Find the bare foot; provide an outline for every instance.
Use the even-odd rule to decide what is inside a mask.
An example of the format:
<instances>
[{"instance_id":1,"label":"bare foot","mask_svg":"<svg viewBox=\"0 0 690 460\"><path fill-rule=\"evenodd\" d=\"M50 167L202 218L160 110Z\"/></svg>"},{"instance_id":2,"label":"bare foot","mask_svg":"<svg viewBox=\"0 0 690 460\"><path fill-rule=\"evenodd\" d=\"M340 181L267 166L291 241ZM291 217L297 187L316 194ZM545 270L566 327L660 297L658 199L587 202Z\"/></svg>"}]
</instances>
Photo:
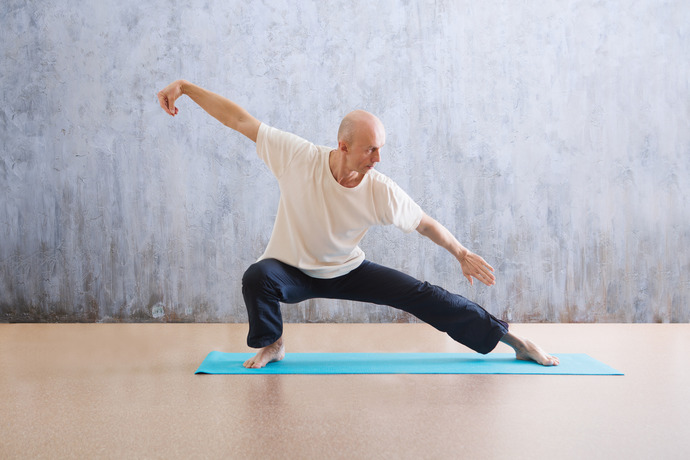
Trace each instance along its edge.
<instances>
[{"instance_id":1,"label":"bare foot","mask_svg":"<svg viewBox=\"0 0 690 460\"><path fill-rule=\"evenodd\" d=\"M545 352L538 346L529 340L521 338L509 332L500 340L515 349L517 359L520 360L532 361L545 366L554 366L559 364L559 361L557 357L550 355Z\"/></svg>"},{"instance_id":2,"label":"bare foot","mask_svg":"<svg viewBox=\"0 0 690 460\"><path fill-rule=\"evenodd\" d=\"M282 336L274 343L261 349L255 356L249 359L243 364L245 368L264 368L267 363L279 361L283 359L285 355L285 351Z\"/></svg>"}]
</instances>

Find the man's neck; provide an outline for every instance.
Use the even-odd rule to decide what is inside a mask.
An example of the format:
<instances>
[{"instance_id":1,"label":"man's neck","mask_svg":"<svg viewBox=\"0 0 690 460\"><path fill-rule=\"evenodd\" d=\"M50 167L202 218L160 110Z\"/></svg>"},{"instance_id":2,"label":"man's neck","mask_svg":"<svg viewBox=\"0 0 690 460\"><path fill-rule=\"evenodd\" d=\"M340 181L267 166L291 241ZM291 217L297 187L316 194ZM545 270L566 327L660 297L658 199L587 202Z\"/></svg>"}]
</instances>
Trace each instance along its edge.
<instances>
[{"instance_id":1,"label":"man's neck","mask_svg":"<svg viewBox=\"0 0 690 460\"><path fill-rule=\"evenodd\" d=\"M341 151L336 149L331 151L329 155L329 166L331 173L336 181L341 185L348 188L353 188L360 184L364 177L362 174L348 168L346 164L344 155Z\"/></svg>"}]
</instances>

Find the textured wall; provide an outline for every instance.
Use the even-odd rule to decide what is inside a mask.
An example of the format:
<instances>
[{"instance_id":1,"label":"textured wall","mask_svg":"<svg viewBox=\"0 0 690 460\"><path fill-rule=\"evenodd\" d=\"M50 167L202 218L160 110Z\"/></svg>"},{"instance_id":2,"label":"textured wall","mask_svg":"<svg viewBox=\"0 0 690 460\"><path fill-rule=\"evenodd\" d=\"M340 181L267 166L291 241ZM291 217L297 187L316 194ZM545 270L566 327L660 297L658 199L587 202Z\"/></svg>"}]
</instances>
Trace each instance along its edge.
<instances>
[{"instance_id":1,"label":"textured wall","mask_svg":"<svg viewBox=\"0 0 690 460\"><path fill-rule=\"evenodd\" d=\"M452 257L425 239L389 228L373 229L362 244L369 257L475 298L493 313L512 321L690 321L690 76L690 4L686 1L380 1L102 1L8 1L0 12L0 320L159 321L246 321L239 283L244 269L260 255L270 234L279 192L271 175L255 155L252 143L214 121L188 99L179 102L180 115L173 119L159 109L155 92L174 79L185 78L232 98L265 122L332 146L340 117L355 107L377 113L387 126L388 141L380 168L466 244L497 267L498 285L469 287ZM412 319L384 307L320 300L283 308L288 321L408 321Z\"/></svg>"}]
</instances>

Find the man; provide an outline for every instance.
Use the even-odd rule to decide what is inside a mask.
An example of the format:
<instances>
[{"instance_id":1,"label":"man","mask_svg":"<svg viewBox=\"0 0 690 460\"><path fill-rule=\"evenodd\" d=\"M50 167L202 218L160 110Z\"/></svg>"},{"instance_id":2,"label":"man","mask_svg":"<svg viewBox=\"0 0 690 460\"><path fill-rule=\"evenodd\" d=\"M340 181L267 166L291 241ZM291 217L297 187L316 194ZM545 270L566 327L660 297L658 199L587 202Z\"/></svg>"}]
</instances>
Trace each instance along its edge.
<instances>
[{"instance_id":1,"label":"man","mask_svg":"<svg viewBox=\"0 0 690 460\"><path fill-rule=\"evenodd\" d=\"M246 368L259 368L285 357L280 303L295 303L311 298L335 298L389 305L409 312L477 352L488 353L501 341L515 349L517 359L532 360L543 365L558 365L559 361L531 342L509 332L507 323L495 318L480 306L460 296L392 269L367 261L358 244L370 226L392 224L406 232L415 230L446 249L460 262L464 275L472 285L473 277L489 286L495 284L493 269L484 259L465 248L446 228L429 216L394 182L374 169L385 141L385 130L380 120L370 113L359 110L345 116L339 129L337 149L317 146L299 137L262 124L241 107L227 99L183 80L177 80L158 93L160 106L173 117L179 112L174 102L184 94L222 123L246 136L257 144L257 152L279 181L281 196L273 232L265 253L244 273L242 290L249 317L248 346L260 349L255 356L244 363Z\"/></svg>"}]
</instances>

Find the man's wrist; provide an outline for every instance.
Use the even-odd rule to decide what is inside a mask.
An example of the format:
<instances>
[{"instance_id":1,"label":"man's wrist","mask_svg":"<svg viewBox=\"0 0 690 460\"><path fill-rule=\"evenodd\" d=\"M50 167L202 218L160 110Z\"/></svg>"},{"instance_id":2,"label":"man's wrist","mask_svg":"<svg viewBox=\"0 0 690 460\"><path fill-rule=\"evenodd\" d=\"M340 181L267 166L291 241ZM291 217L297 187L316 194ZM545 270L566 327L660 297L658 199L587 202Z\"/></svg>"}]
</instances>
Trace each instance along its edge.
<instances>
[{"instance_id":1,"label":"man's wrist","mask_svg":"<svg viewBox=\"0 0 690 460\"><path fill-rule=\"evenodd\" d=\"M180 90L181 94L188 95L189 88L190 84L188 81L184 80L179 80L178 82L178 86Z\"/></svg>"},{"instance_id":2,"label":"man's wrist","mask_svg":"<svg viewBox=\"0 0 690 460\"><path fill-rule=\"evenodd\" d=\"M461 261L464 261L468 254L469 254L469 250L463 246L461 244L457 249L456 254L456 258Z\"/></svg>"}]
</instances>

